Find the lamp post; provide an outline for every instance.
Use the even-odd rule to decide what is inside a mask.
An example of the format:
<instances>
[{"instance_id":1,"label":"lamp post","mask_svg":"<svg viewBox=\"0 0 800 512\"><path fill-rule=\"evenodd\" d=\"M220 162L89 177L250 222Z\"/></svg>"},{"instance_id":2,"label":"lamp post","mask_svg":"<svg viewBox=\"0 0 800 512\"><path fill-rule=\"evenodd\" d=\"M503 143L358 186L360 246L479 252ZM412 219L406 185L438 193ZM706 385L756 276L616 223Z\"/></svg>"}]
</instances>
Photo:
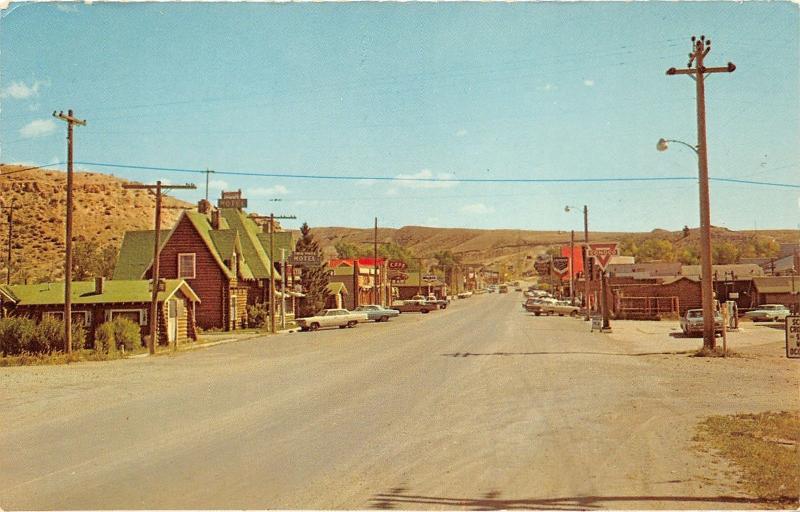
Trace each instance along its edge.
<instances>
[{"instance_id":1,"label":"lamp post","mask_svg":"<svg viewBox=\"0 0 800 512\"><path fill-rule=\"evenodd\" d=\"M588 249L589 240L588 235L588 205L583 205L584 227L584 247L582 252L583 260L583 271L585 284L583 305L585 309L585 319L589 320L589 278L593 267L586 256ZM577 207L568 205L564 209L566 213L578 209ZM571 259L573 255L571 253L570 258Z\"/></svg>"},{"instance_id":2,"label":"lamp post","mask_svg":"<svg viewBox=\"0 0 800 512\"><path fill-rule=\"evenodd\" d=\"M708 175L705 169L703 160L700 154L700 148L679 140L660 138L656 145L656 149L661 152L666 151L671 143L680 144L692 150L698 158L699 172L700 219L701 267L701 292L704 327L704 346L713 350L716 344L715 335L712 273L710 215Z\"/></svg>"}]
</instances>

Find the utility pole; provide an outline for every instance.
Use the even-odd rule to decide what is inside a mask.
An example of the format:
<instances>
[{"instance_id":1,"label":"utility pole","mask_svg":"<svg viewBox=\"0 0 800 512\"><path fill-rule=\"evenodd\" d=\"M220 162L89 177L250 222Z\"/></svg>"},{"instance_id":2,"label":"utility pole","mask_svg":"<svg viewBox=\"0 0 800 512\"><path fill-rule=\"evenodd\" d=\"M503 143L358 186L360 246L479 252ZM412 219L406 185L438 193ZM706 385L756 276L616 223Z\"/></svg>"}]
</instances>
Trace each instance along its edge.
<instances>
[{"instance_id":1,"label":"utility pole","mask_svg":"<svg viewBox=\"0 0 800 512\"><path fill-rule=\"evenodd\" d=\"M65 291L64 320L66 353L71 355L72 351L71 287L72 269L72 235L73 213L73 125L85 126L87 121L75 118L71 108L66 115L61 111L57 113L54 111L53 116L67 123L68 158L67 161L67 191L66 214L66 243L65 266Z\"/></svg>"},{"instance_id":2,"label":"utility pole","mask_svg":"<svg viewBox=\"0 0 800 512\"><path fill-rule=\"evenodd\" d=\"M704 348L714 350L716 346L712 284L711 280L712 276L709 184L708 173L706 129L705 120L705 86L704 81L707 75L714 73L731 73L737 68L731 61L724 67L714 67L708 68L704 66L704 59L711 50L711 40L702 35L699 39L692 35L692 51L689 55L689 61L685 69L670 68L666 72L667 76L678 75L688 75L695 80L696 89L697 133L698 140L697 147L699 174L701 235L701 287L704 328Z\"/></svg>"},{"instance_id":3,"label":"utility pole","mask_svg":"<svg viewBox=\"0 0 800 512\"><path fill-rule=\"evenodd\" d=\"M11 205L2 207L2 209L8 210L7 216L8 226L7 256L7 274L6 285L11 285L12 248L13 228L13 212L15 208L14 202L12 201Z\"/></svg>"},{"instance_id":4,"label":"utility pole","mask_svg":"<svg viewBox=\"0 0 800 512\"><path fill-rule=\"evenodd\" d=\"M281 274L283 281L281 303L281 328L284 329L286 328L286 316L285 311L286 303L285 305L287 279L286 268L286 264L285 257L286 249L281 247Z\"/></svg>"},{"instance_id":5,"label":"utility pole","mask_svg":"<svg viewBox=\"0 0 800 512\"><path fill-rule=\"evenodd\" d=\"M268 227L270 250L269 248L270 271L270 289L269 304L270 332L274 334L276 332L275 311L275 301L274 297L276 292L275 283L274 252L274 241L275 219L296 219L295 215L285 215L277 216L272 213L268 216L261 216L253 215L249 218L256 220L268 220ZM282 274L282 282L284 283L282 295L286 290L286 276Z\"/></svg>"},{"instance_id":6,"label":"utility pole","mask_svg":"<svg viewBox=\"0 0 800 512\"><path fill-rule=\"evenodd\" d=\"M147 344L148 350L151 355L155 353L155 348L157 332L158 320L157 308L158 304L158 295L160 278L159 271L160 249L160 239L162 200L162 191L166 190L185 189L196 189L195 184L175 185L165 185L159 180L154 185L146 184L122 184L123 189L144 190L155 191L155 227L152 272L152 287L151 302L149 316L149 338ZM180 278L180 274L176 277ZM177 348L176 344L173 348Z\"/></svg>"},{"instance_id":7,"label":"utility pole","mask_svg":"<svg viewBox=\"0 0 800 512\"><path fill-rule=\"evenodd\" d=\"M574 291L574 277L573 270L574 248L574 240L575 236L574 230L571 230L570 244L569 267L570 296L570 304L574 305L575 294Z\"/></svg>"},{"instance_id":8,"label":"utility pole","mask_svg":"<svg viewBox=\"0 0 800 512\"><path fill-rule=\"evenodd\" d=\"M380 304L380 292L378 286L378 264L377 260L378 252L377 246L378 246L377 240L377 236L378 222L377 217L375 217L374 226L374 247L373 272L374 272L373 279L373 304Z\"/></svg>"}]
</instances>

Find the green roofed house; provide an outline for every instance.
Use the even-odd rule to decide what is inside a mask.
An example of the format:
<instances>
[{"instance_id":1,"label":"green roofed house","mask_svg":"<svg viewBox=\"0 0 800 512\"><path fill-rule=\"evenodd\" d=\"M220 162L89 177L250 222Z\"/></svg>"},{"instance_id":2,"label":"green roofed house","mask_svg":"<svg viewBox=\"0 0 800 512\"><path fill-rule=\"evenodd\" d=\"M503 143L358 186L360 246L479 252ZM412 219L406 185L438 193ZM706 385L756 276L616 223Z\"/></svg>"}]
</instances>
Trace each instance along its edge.
<instances>
[{"instance_id":1,"label":"green roofed house","mask_svg":"<svg viewBox=\"0 0 800 512\"><path fill-rule=\"evenodd\" d=\"M247 325L247 305L268 304L270 297L270 280L272 274L276 283L276 291L281 289L282 275L280 267L273 268L269 253L269 241L258 224L246 215L239 206L247 204L240 193L224 192L219 204L231 206L216 209L208 201L200 200L197 211L184 211L170 231L162 232L159 265L159 277L171 279L184 279L201 299L197 312L197 325L204 329L236 329ZM113 277L117 279L151 279L153 246L155 231L131 231L125 234ZM276 247L285 246L283 233L275 233ZM276 301L276 312L281 302Z\"/></svg>"},{"instance_id":2,"label":"green roofed house","mask_svg":"<svg viewBox=\"0 0 800 512\"><path fill-rule=\"evenodd\" d=\"M80 281L71 283L73 323L85 326L88 341L93 342L95 329L104 322L119 317L128 318L139 325L142 336L149 332L149 310L152 297L151 282L146 280L108 280L97 278L93 281ZM184 280L176 279L161 280L158 296L158 341L163 344L197 339L195 320L200 298ZM26 316L40 321L45 315L63 320L64 296L64 282L26 285L0 285L0 302L4 316Z\"/></svg>"}]
</instances>

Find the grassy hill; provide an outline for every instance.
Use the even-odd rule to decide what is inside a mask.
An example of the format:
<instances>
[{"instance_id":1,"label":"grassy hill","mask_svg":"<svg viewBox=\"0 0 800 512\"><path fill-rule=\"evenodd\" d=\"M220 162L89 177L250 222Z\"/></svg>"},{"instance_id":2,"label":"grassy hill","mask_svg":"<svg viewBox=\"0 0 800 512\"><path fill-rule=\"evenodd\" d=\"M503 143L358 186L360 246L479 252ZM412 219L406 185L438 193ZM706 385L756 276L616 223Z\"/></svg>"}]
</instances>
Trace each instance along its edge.
<instances>
[{"instance_id":1,"label":"grassy hill","mask_svg":"<svg viewBox=\"0 0 800 512\"><path fill-rule=\"evenodd\" d=\"M0 176L0 206L15 204L12 241L13 265L12 282L34 281L63 278L66 202L66 173L47 170L30 170L18 172L26 167L12 165L0 165L0 173L14 173ZM153 195L141 190L124 190L121 185L129 182L109 175L76 171L74 178L74 208L73 212L74 232L73 239L80 242L91 241L101 248L108 246L119 248L125 230L153 229L155 201ZM165 196L163 203L163 226L171 226L181 212L174 207L191 206L187 203ZM8 231L7 216L0 217L0 279L5 282Z\"/></svg>"}]
</instances>

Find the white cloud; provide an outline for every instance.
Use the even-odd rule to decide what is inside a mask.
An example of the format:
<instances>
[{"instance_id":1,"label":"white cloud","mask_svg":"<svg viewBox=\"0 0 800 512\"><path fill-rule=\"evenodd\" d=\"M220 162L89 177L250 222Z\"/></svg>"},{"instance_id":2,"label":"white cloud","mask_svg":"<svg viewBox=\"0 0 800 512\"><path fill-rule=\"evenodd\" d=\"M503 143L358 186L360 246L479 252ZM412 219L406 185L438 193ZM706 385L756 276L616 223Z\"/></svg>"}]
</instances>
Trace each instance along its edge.
<instances>
[{"instance_id":1,"label":"white cloud","mask_svg":"<svg viewBox=\"0 0 800 512\"><path fill-rule=\"evenodd\" d=\"M50 119L39 119L30 122L19 130L20 135L24 138L31 138L43 136L53 132L56 128L56 125L54 121Z\"/></svg>"},{"instance_id":2,"label":"white cloud","mask_svg":"<svg viewBox=\"0 0 800 512\"><path fill-rule=\"evenodd\" d=\"M243 195L251 197L270 197L280 195L288 195L288 190L285 186L281 185L275 185L270 187L259 187L249 188L243 191Z\"/></svg>"},{"instance_id":3,"label":"white cloud","mask_svg":"<svg viewBox=\"0 0 800 512\"><path fill-rule=\"evenodd\" d=\"M539 90L546 91L552 91L557 89L558 88L554 85L550 83L548 83L546 84L538 87Z\"/></svg>"},{"instance_id":4,"label":"white cloud","mask_svg":"<svg viewBox=\"0 0 800 512\"><path fill-rule=\"evenodd\" d=\"M210 180L208 185L209 189L218 190L224 190L228 188L228 184L226 181L222 180Z\"/></svg>"},{"instance_id":5,"label":"white cloud","mask_svg":"<svg viewBox=\"0 0 800 512\"><path fill-rule=\"evenodd\" d=\"M494 208L483 203L473 203L461 207L460 212L467 214L473 214L477 215L493 213L494 212Z\"/></svg>"},{"instance_id":6,"label":"white cloud","mask_svg":"<svg viewBox=\"0 0 800 512\"><path fill-rule=\"evenodd\" d=\"M415 174L400 174L395 177L394 183L401 186L409 188L427 189L450 188L456 185L455 176L448 173L440 173L436 176L429 169L424 169Z\"/></svg>"},{"instance_id":7,"label":"white cloud","mask_svg":"<svg viewBox=\"0 0 800 512\"><path fill-rule=\"evenodd\" d=\"M458 137L463 137L467 135L468 133L469 132L465 129L461 129L457 131L455 135Z\"/></svg>"},{"instance_id":8,"label":"white cloud","mask_svg":"<svg viewBox=\"0 0 800 512\"><path fill-rule=\"evenodd\" d=\"M0 91L0 98L27 99L33 97L38 96L39 90L42 85L47 85L49 82L41 81L34 81L30 86L22 82L13 82L9 85L1 90Z\"/></svg>"},{"instance_id":9,"label":"white cloud","mask_svg":"<svg viewBox=\"0 0 800 512\"><path fill-rule=\"evenodd\" d=\"M56 4L56 7L59 11L67 13L77 13L78 11L77 6L70 4L60 2Z\"/></svg>"},{"instance_id":10,"label":"white cloud","mask_svg":"<svg viewBox=\"0 0 800 512\"><path fill-rule=\"evenodd\" d=\"M594 80L588 79L587 79L583 81L583 84L588 87L591 87L595 85L595 84Z\"/></svg>"}]
</instances>

